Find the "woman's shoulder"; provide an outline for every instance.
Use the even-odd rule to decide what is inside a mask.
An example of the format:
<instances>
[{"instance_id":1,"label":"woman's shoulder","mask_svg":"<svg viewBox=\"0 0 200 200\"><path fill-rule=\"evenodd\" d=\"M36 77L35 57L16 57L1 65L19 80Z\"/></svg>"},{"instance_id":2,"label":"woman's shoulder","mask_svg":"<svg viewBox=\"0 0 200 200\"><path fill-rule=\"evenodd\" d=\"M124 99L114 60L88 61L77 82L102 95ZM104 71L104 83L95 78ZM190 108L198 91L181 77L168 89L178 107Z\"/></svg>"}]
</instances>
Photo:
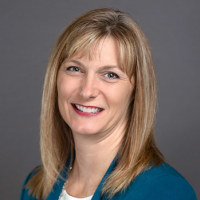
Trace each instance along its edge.
<instances>
[{"instance_id":1,"label":"woman's shoulder","mask_svg":"<svg viewBox=\"0 0 200 200\"><path fill-rule=\"evenodd\" d=\"M39 172L41 168L41 166L38 166L36 167L29 173L24 182L22 188L21 193L20 200L36 200L38 199L34 198L30 195L29 196L29 192L28 188L25 187L25 186L31 178Z\"/></svg>"},{"instance_id":2,"label":"woman's shoulder","mask_svg":"<svg viewBox=\"0 0 200 200\"><path fill-rule=\"evenodd\" d=\"M172 199L181 200L195 200L197 199L194 191L192 187L182 175L167 163L163 163L163 164L159 166L155 166L149 169L148 168L146 169L131 183L129 188L127 188L127 195L126 199L130 198L130 195L142 200L143 199L155 200L159 199L166 200L174 200Z\"/></svg>"},{"instance_id":3,"label":"woman's shoulder","mask_svg":"<svg viewBox=\"0 0 200 200\"><path fill-rule=\"evenodd\" d=\"M180 177L178 178L185 180L183 181L187 181L185 179L177 170L167 163L164 162L164 163L158 166L154 166L149 168L146 168L141 174L141 176L144 175L144 177L147 176L152 178L156 178L165 176L173 178L177 177L176 178Z\"/></svg>"}]
</instances>

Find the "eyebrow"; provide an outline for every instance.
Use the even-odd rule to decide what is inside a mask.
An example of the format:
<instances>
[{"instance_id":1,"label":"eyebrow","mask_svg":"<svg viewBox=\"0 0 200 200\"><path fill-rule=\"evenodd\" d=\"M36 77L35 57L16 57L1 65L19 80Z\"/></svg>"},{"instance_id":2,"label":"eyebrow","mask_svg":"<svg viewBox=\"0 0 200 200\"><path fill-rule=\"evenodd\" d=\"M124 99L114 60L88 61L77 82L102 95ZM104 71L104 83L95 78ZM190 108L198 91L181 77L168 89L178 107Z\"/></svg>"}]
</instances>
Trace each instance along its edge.
<instances>
[{"instance_id":1,"label":"eyebrow","mask_svg":"<svg viewBox=\"0 0 200 200\"><path fill-rule=\"evenodd\" d=\"M98 71L104 70L117 69L121 71L121 70L118 66L114 65L108 65L100 67ZM75 63L80 66L83 67L85 67L84 64L77 60L67 60L66 63L71 62Z\"/></svg>"}]
</instances>

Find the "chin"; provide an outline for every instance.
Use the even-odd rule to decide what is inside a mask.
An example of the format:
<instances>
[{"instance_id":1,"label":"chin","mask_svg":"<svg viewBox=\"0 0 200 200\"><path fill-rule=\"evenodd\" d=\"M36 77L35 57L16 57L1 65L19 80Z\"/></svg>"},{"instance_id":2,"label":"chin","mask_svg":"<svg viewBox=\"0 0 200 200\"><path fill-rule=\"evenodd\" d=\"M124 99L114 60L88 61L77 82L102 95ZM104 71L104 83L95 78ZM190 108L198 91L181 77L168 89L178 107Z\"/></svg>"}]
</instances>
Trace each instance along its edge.
<instances>
[{"instance_id":1,"label":"chin","mask_svg":"<svg viewBox=\"0 0 200 200\"><path fill-rule=\"evenodd\" d=\"M77 130L77 126L76 128L73 129L72 127L72 132L77 134L84 135L93 135L97 133L97 130L94 129L94 127L79 127Z\"/></svg>"},{"instance_id":2,"label":"chin","mask_svg":"<svg viewBox=\"0 0 200 200\"><path fill-rule=\"evenodd\" d=\"M101 127L99 127L99 124L95 121L81 120L78 119L74 120L67 121L69 122L67 123L71 129L73 133L75 133L83 135L92 135L100 131Z\"/></svg>"}]
</instances>

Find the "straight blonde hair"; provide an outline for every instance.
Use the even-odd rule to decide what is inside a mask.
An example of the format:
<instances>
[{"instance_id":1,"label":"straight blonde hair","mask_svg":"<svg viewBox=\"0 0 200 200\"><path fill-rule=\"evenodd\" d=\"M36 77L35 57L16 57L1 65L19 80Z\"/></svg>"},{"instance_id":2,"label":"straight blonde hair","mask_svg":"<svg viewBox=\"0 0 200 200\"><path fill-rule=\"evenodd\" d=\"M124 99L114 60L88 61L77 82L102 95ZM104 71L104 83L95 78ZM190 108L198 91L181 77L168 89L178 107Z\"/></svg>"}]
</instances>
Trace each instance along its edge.
<instances>
[{"instance_id":1,"label":"straight blonde hair","mask_svg":"<svg viewBox=\"0 0 200 200\"><path fill-rule=\"evenodd\" d=\"M57 79L58 70L64 60L77 54L84 56L90 55L91 47L98 44L103 39L108 36L113 37L118 44L119 48L120 68L131 78L135 79L134 100L130 103L129 110L129 118L126 131L120 148L118 154L116 167L106 180L102 190L102 194L107 194L112 198L116 193L125 189L142 171L148 167L157 166L163 163L163 156L157 148L154 139L154 121L156 105L156 80L152 58L148 43L146 38L138 26L128 14L112 9L104 8L90 11L79 17L66 28L59 38L52 52L47 69L44 84L41 115L41 155L43 164L38 172L27 184L30 193L40 199L46 199L62 169L65 165L67 159L72 153L74 149L74 143L72 133L70 128L65 122L61 116L58 108Z\"/></svg>"}]
</instances>

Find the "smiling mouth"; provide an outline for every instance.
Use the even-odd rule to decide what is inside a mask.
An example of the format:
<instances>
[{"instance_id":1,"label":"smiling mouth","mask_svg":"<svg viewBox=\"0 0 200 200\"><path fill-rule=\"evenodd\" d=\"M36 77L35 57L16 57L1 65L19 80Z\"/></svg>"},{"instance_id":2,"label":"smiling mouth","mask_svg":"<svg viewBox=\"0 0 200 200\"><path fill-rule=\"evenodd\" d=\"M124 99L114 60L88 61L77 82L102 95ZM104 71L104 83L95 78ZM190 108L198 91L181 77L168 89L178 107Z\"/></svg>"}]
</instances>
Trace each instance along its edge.
<instances>
[{"instance_id":1,"label":"smiling mouth","mask_svg":"<svg viewBox=\"0 0 200 200\"><path fill-rule=\"evenodd\" d=\"M72 104L74 108L82 112L89 113L98 113L102 111L103 111L103 109L95 107L87 107L76 104Z\"/></svg>"}]
</instances>

